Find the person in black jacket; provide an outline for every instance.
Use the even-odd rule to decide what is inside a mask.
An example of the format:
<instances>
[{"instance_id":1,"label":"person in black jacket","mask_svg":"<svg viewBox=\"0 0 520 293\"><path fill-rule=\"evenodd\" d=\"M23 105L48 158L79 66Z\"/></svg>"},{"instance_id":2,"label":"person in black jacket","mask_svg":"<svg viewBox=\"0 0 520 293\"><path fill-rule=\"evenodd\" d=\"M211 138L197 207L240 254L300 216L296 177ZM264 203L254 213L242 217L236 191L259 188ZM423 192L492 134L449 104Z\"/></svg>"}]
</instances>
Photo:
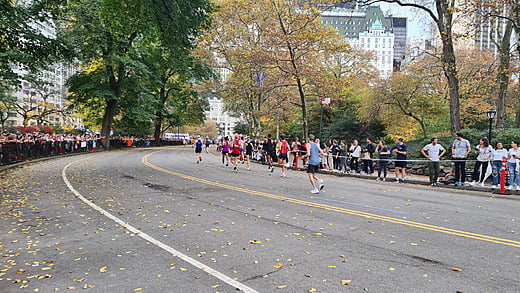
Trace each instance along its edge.
<instances>
[{"instance_id":1,"label":"person in black jacket","mask_svg":"<svg viewBox=\"0 0 520 293\"><path fill-rule=\"evenodd\" d=\"M365 172L369 175L372 175L374 172L373 163L372 159L376 149L371 138L367 138L366 140L367 144L363 150L364 154L363 161L363 168Z\"/></svg>"}]
</instances>

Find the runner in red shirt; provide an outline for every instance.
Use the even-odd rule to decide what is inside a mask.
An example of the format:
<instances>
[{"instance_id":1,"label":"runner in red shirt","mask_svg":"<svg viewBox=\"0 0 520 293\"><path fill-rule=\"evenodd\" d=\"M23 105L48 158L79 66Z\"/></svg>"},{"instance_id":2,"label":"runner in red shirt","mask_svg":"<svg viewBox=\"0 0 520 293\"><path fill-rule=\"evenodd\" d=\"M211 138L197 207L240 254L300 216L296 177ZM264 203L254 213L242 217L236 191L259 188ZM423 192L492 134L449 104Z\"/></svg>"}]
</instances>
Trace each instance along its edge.
<instances>
[{"instance_id":1,"label":"runner in red shirt","mask_svg":"<svg viewBox=\"0 0 520 293\"><path fill-rule=\"evenodd\" d=\"M237 164L238 158L239 157L241 153L240 149L242 148L242 144L239 135L235 135L235 139L233 140L231 152L231 162L234 166L234 172L238 172Z\"/></svg>"},{"instance_id":2,"label":"runner in red shirt","mask_svg":"<svg viewBox=\"0 0 520 293\"><path fill-rule=\"evenodd\" d=\"M285 172L286 168L286 164L288 161L288 156L289 146L283 135L281 136L280 137L280 145L278 159L278 165L281 166L282 172L280 177L285 178L286 176Z\"/></svg>"}]
</instances>

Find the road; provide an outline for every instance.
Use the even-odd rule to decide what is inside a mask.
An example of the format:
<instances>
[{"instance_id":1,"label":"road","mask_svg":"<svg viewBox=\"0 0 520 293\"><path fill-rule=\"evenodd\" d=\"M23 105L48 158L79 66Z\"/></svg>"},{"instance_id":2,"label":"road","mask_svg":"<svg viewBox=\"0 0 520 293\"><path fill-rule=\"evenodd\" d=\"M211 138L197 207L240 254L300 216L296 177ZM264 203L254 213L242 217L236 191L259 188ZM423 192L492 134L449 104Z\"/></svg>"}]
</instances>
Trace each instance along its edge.
<instances>
[{"instance_id":1,"label":"road","mask_svg":"<svg viewBox=\"0 0 520 293\"><path fill-rule=\"evenodd\" d=\"M519 270L520 266L520 196L497 196L481 192L324 175L325 189L318 195L310 196L311 187L305 172L289 171L286 178L279 178L279 169L269 174L264 165L254 164L250 172L241 164L238 173L232 173L232 167L223 167L216 152L205 154L201 164L197 164L191 147L169 147L95 153L34 163L0 173L1 180L0 225L0 292L347 292L520 292Z\"/></svg>"}]
</instances>

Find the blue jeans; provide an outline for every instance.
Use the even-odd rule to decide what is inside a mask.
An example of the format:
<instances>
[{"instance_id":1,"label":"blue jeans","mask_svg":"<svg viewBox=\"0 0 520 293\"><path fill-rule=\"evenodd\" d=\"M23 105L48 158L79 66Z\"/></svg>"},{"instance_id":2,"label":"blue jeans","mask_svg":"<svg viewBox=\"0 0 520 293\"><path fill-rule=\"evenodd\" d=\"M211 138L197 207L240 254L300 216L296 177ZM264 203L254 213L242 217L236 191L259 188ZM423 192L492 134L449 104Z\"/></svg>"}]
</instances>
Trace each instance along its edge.
<instances>
[{"instance_id":1,"label":"blue jeans","mask_svg":"<svg viewBox=\"0 0 520 293\"><path fill-rule=\"evenodd\" d=\"M492 165L493 174L498 174L494 176L493 177L493 185L497 185L496 186L500 185L501 179L502 162L500 161L494 161L493 160Z\"/></svg>"},{"instance_id":2,"label":"blue jeans","mask_svg":"<svg viewBox=\"0 0 520 293\"><path fill-rule=\"evenodd\" d=\"M517 186L520 186L520 172L516 171L516 163L510 163L509 161L508 165L509 169L509 186L513 186L514 181L516 176L516 182Z\"/></svg>"}]
</instances>

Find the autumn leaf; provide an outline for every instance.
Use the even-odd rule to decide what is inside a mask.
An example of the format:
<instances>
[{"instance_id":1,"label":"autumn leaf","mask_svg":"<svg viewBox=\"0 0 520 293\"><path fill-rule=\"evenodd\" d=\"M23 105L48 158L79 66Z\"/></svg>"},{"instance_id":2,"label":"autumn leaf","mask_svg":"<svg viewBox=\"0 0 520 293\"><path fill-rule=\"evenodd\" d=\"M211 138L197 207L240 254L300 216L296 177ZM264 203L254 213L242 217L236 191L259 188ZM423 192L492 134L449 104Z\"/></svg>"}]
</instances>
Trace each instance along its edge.
<instances>
[{"instance_id":1,"label":"autumn leaf","mask_svg":"<svg viewBox=\"0 0 520 293\"><path fill-rule=\"evenodd\" d=\"M343 285L351 285L349 284L353 281L351 280L342 280L341 283Z\"/></svg>"},{"instance_id":2,"label":"autumn leaf","mask_svg":"<svg viewBox=\"0 0 520 293\"><path fill-rule=\"evenodd\" d=\"M274 265L273 268L278 269L283 267L283 264L281 263L277 264L279 265Z\"/></svg>"},{"instance_id":3,"label":"autumn leaf","mask_svg":"<svg viewBox=\"0 0 520 293\"><path fill-rule=\"evenodd\" d=\"M462 269L458 268L453 268L450 270L455 271L462 271Z\"/></svg>"},{"instance_id":4,"label":"autumn leaf","mask_svg":"<svg viewBox=\"0 0 520 293\"><path fill-rule=\"evenodd\" d=\"M108 271L108 266L104 266L98 270L100 271L98 272L104 273Z\"/></svg>"},{"instance_id":5,"label":"autumn leaf","mask_svg":"<svg viewBox=\"0 0 520 293\"><path fill-rule=\"evenodd\" d=\"M259 240L250 240L250 242L248 243L253 244L259 244L263 243Z\"/></svg>"},{"instance_id":6,"label":"autumn leaf","mask_svg":"<svg viewBox=\"0 0 520 293\"><path fill-rule=\"evenodd\" d=\"M288 287L288 285L283 285L276 287L279 289L283 289Z\"/></svg>"}]
</instances>

